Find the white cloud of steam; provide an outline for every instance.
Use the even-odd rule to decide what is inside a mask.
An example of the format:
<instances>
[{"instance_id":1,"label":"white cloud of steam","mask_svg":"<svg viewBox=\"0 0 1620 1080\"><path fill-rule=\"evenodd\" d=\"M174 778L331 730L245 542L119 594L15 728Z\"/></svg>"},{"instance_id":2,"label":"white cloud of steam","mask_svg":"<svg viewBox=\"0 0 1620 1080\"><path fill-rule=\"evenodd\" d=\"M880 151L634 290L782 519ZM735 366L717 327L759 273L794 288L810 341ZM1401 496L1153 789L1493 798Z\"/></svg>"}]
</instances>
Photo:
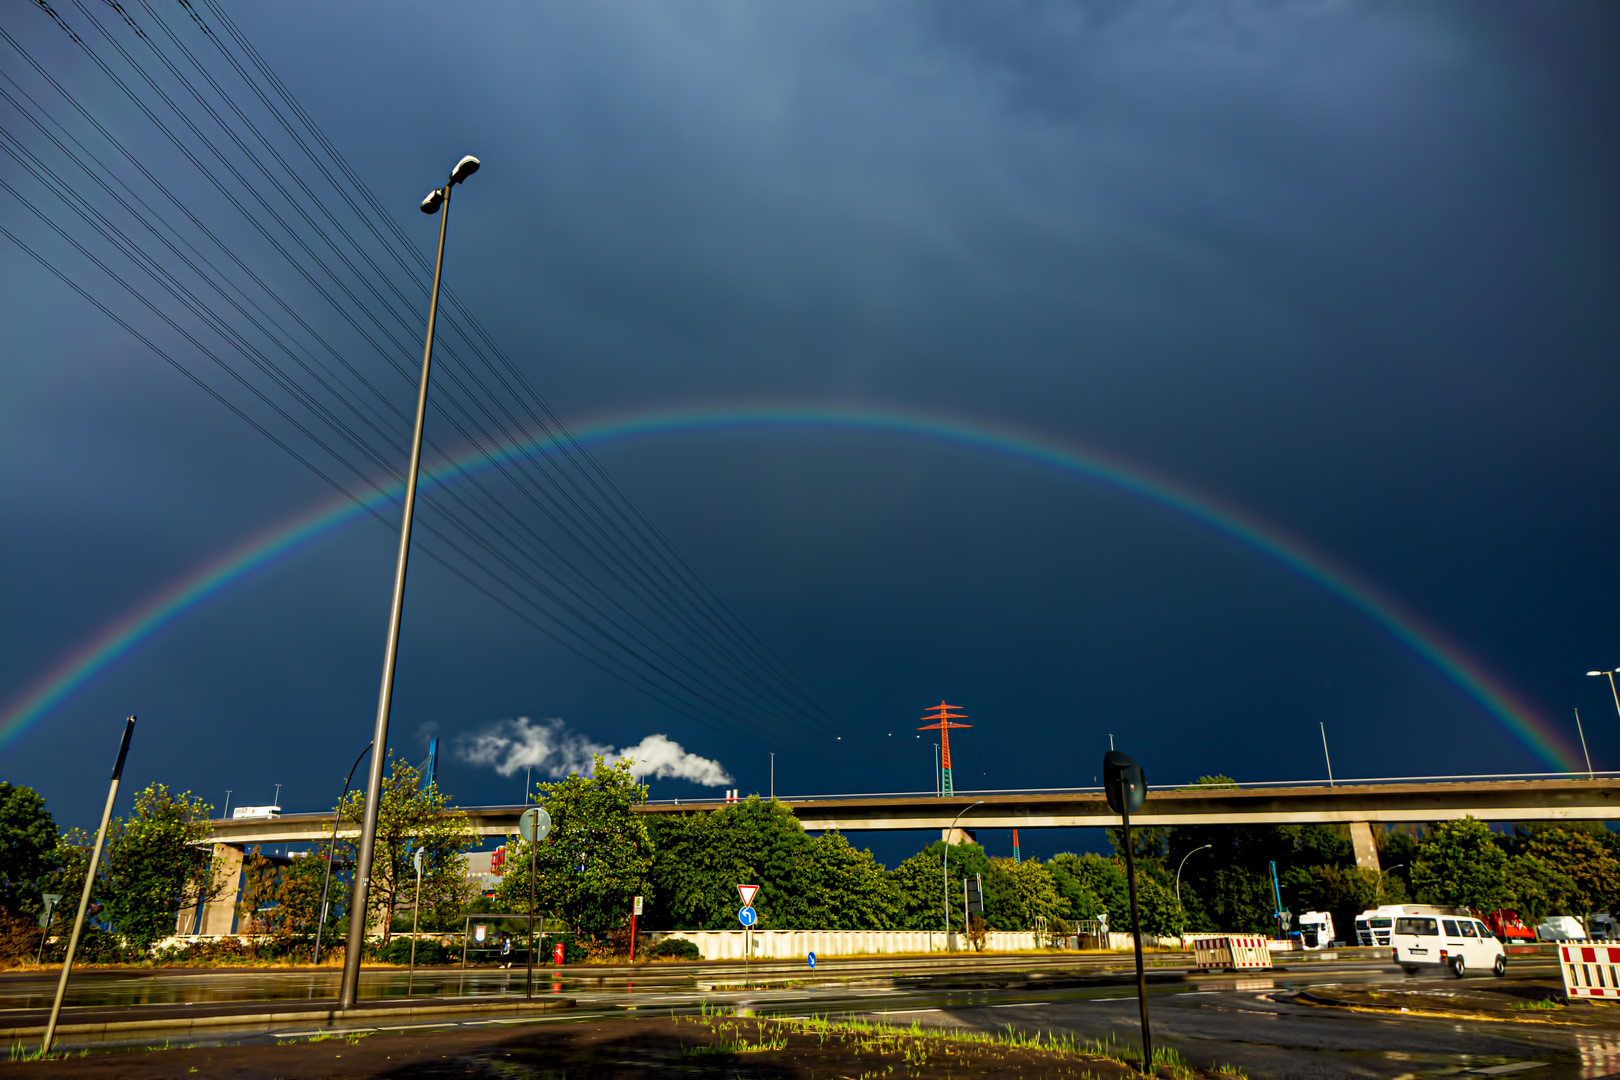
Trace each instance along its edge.
<instances>
[{"instance_id":1,"label":"white cloud of steam","mask_svg":"<svg viewBox=\"0 0 1620 1080\"><path fill-rule=\"evenodd\" d=\"M583 734L569 730L562 720L553 718L537 722L525 717L497 721L480 732L458 739L458 755L468 763L492 768L506 778L528 767L557 780L573 772L591 772L593 755L601 755L608 764L624 758L632 759L631 772L637 777L686 779L703 786L717 787L734 782L733 777L716 761L686 751L681 745L661 734L646 735L638 744L615 751L610 745L597 743Z\"/></svg>"}]
</instances>

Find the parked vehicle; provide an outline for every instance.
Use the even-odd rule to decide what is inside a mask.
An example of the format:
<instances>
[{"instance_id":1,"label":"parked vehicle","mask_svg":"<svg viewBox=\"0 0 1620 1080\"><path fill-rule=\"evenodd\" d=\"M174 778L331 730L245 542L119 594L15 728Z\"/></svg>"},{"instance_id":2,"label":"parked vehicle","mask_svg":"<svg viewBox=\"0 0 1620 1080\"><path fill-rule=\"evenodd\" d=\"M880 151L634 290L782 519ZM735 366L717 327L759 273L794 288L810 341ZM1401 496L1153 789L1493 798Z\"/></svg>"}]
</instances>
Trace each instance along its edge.
<instances>
[{"instance_id":1,"label":"parked vehicle","mask_svg":"<svg viewBox=\"0 0 1620 1080\"><path fill-rule=\"evenodd\" d=\"M1540 941L1588 941L1587 929L1578 917L1567 915L1555 915L1543 920L1535 929Z\"/></svg>"},{"instance_id":2,"label":"parked vehicle","mask_svg":"<svg viewBox=\"0 0 1620 1080\"><path fill-rule=\"evenodd\" d=\"M1451 909L1408 905L1410 913L1397 917L1391 938L1393 958L1409 976L1428 968L1442 968L1461 979L1469 969L1490 970L1498 977L1506 974L1506 956L1502 944L1483 922Z\"/></svg>"},{"instance_id":3,"label":"parked vehicle","mask_svg":"<svg viewBox=\"0 0 1620 1080\"><path fill-rule=\"evenodd\" d=\"M1606 912L1593 913L1590 919L1590 928L1592 940L1610 942L1620 940L1620 928L1613 916Z\"/></svg>"},{"instance_id":4,"label":"parked vehicle","mask_svg":"<svg viewBox=\"0 0 1620 1080\"><path fill-rule=\"evenodd\" d=\"M1499 940L1508 943L1516 941L1534 942L1536 938L1536 931L1525 923L1516 911L1503 909L1490 912L1483 920Z\"/></svg>"},{"instance_id":5,"label":"parked vehicle","mask_svg":"<svg viewBox=\"0 0 1620 1080\"><path fill-rule=\"evenodd\" d=\"M1367 910L1355 919L1356 944L1366 946L1389 946L1394 920L1405 912L1405 905L1389 905Z\"/></svg>"},{"instance_id":6,"label":"parked vehicle","mask_svg":"<svg viewBox=\"0 0 1620 1080\"><path fill-rule=\"evenodd\" d=\"M1325 948L1334 942L1334 929L1331 914L1326 912L1306 912L1299 916L1297 923L1303 949L1310 950Z\"/></svg>"}]
</instances>

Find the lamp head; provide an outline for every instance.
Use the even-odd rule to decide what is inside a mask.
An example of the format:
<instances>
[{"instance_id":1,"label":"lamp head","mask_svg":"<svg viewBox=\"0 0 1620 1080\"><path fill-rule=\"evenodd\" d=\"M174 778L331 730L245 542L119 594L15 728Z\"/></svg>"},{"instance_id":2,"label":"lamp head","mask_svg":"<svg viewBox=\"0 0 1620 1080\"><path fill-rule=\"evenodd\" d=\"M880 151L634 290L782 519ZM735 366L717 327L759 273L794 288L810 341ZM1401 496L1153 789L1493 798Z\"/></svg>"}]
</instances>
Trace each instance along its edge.
<instances>
[{"instance_id":1,"label":"lamp head","mask_svg":"<svg viewBox=\"0 0 1620 1080\"><path fill-rule=\"evenodd\" d=\"M478 158L470 155L463 157L452 170L449 180L450 184L459 184L479 169L481 164Z\"/></svg>"},{"instance_id":2,"label":"lamp head","mask_svg":"<svg viewBox=\"0 0 1620 1080\"><path fill-rule=\"evenodd\" d=\"M420 205L421 211L425 214L435 214L444 201L445 195L443 189L433 189Z\"/></svg>"}]
</instances>

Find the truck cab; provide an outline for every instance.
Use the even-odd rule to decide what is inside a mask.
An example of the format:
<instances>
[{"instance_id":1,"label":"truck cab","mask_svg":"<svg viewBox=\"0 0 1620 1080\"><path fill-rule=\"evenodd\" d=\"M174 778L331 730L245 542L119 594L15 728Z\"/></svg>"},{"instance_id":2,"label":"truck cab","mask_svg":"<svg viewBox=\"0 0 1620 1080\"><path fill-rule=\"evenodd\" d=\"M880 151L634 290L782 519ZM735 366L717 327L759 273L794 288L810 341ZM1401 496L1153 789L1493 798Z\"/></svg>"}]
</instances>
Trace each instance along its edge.
<instances>
[{"instance_id":1,"label":"truck cab","mask_svg":"<svg viewBox=\"0 0 1620 1080\"><path fill-rule=\"evenodd\" d=\"M1355 919L1355 943L1364 946L1389 946L1395 919L1404 913L1404 907L1399 905L1389 905L1366 910Z\"/></svg>"},{"instance_id":2,"label":"truck cab","mask_svg":"<svg viewBox=\"0 0 1620 1080\"><path fill-rule=\"evenodd\" d=\"M1298 928L1303 948L1307 950L1323 949L1334 942L1334 929L1331 914L1326 912L1306 912L1298 917Z\"/></svg>"}]
</instances>

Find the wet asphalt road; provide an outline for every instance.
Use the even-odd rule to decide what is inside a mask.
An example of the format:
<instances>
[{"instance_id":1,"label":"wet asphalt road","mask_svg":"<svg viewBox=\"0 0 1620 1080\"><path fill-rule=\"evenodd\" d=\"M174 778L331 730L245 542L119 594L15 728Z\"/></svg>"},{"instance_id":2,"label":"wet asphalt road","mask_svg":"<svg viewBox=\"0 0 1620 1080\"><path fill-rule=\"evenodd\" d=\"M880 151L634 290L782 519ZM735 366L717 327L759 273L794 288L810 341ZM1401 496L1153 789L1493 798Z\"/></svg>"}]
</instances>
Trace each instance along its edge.
<instances>
[{"instance_id":1,"label":"wet asphalt road","mask_svg":"<svg viewBox=\"0 0 1620 1080\"><path fill-rule=\"evenodd\" d=\"M1611 1031L1572 1028L1535 1021L1505 1023L1360 1013L1293 1002L1297 990L1337 986L1454 987L1456 983L1404 977L1397 969L1349 961L1314 965L1307 970L1239 977L1191 975L1149 988L1155 1043L1173 1047L1195 1066L1237 1065L1254 1078L1388 1078L1475 1075L1519 1075L1550 1080L1620 1075L1620 1020ZM765 1015L847 1015L989 1031L1007 1028L1135 1045L1138 1039L1138 1011L1133 984L1117 977L1058 989L975 988L908 980L788 981L753 988L696 976L643 978L638 985L548 973L536 982L536 995L561 994L576 1000L576 1009L547 1017L337 1024L323 1030L365 1031L579 1022L625 1015L626 1010L684 1013L706 1007L730 1007ZM76 982L75 993L82 1004L171 1003L250 999L313 1000L333 996L337 972L265 971L226 973L183 972L134 976L109 974ZM184 1036L68 1038L65 1046L100 1048L229 1042L271 1042L319 1033L316 1025L260 1025L228 1030L200 1030ZM523 995L523 971L451 971L418 973L415 994ZM0 1012L37 1008L53 987L48 976L0 981ZM366 972L364 998L403 996L403 973ZM1549 964L1519 964L1515 975L1555 973Z\"/></svg>"},{"instance_id":2,"label":"wet asphalt road","mask_svg":"<svg viewBox=\"0 0 1620 1080\"><path fill-rule=\"evenodd\" d=\"M1437 1077L1471 1075L1522 1075L1539 1080L1620 1075L1620 1022L1611 1030L1578 1030L1528 1019L1511 1023L1363 1013L1293 1002L1293 992L1309 987L1431 986L1451 990L1453 982L1409 978L1393 970L1322 972L1261 978L1196 979L1193 985L1149 992L1150 1023L1156 1045L1171 1045L1190 1063L1204 1068L1235 1064L1254 1077L1300 1080ZM1136 1045L1139 1028L1138 1003L1130 987L1062 995L1020 995L1024 1000L922 1003L858 1014L900 1023L965 1027L977 1030L1004 1028Z\"/></svg>"}]
</instances>

